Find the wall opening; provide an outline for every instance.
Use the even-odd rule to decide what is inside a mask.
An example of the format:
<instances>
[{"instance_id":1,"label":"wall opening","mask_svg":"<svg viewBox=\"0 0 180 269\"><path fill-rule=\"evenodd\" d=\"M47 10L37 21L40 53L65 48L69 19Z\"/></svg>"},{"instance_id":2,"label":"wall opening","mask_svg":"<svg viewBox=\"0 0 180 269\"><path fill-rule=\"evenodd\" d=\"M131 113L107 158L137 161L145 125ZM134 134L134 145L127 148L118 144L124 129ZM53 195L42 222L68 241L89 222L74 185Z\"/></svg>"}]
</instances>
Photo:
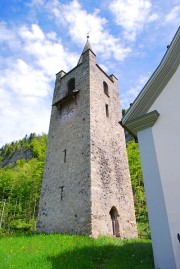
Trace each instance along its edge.
<instances>
[{"instance_id":1,"label":"wall opening","mask_svg":"<svg viewBox=\"0 0 180 269\"><path fill-rule=\"evenodd\" d=\"M75 90L75 78L73 78L69 80L67 85L68 87L68 93L74 92L72 91Z\"/></svg>"},{"instance_id":2,"label":"wall opening","mask_svg":"<svg viewBox=\"0 0 180 269\"><path fill-rule=\"evenodd\" d=\"M107 83L104 81L103 82L103 86L104 92L109 98L109 92Z\"/></svg>"},{"instance_id":3,"label":"wall opening","mask_svg":"<svg viewBox=\"0 0 180 269\"><path fill-rule=\"evenodd\" d=\"M59 187L60 189L60 195L61 201L62 201L64 197L64 192L63 194L64 188L64 186Z\"/></svg>"},{"instance_id":4,"label":"wall opening","mask_svg":"<svg viewBox=\"0 0 180 269\"><path fill-rule=\"evenodd\" d=\"M109 108L108 104L105 104L106 116L109 117Z\"/></svg>"},{"instance_id":5,"label":"wall opening","mask_svg":"<svg viewBox=\"0 0 180 269\"><path fill-rule=\"evenodd\" d=\"M117 237L120 237L120 233L119 224L118 218L119 214L118 216L118 212L116 208L116 207L113 206L110 211L109 213L110 213L112 223L112 227L113 235Z\"/></svg>"},{"instance_id":6,"label":"wall opening","mask_svg":"<svg viewBox=\"0 0 180 269\"><path fill-rule=\"evenodd\" d=\"M67 150L68 149L64 149L64 162L66 162Z\"/></svg>"}]
</instances>

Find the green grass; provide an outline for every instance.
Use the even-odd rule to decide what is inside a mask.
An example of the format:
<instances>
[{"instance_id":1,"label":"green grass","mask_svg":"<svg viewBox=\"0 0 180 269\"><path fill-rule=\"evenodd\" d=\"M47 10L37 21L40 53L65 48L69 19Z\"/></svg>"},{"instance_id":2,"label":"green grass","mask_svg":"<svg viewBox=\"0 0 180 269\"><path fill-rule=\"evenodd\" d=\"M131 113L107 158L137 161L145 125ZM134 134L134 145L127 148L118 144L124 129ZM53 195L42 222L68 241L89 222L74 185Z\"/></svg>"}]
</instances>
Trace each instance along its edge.
<instances>
[{"instance_id":1,"label":"green grass","mask_svg":"<svg viewBox=\"0 0 180 269\"><path fill-rule=\"evenodd\" d=\"M97 239L93 239L86 236L71 235L64 235L56 234L52 235L34 234L35 235L3 236L0 237L0 268L3 269L51 269L127 269L154 269L153 261L151 241L146 239L120 240L115 238L101 237Z\"/></svg>"}]
</instances>

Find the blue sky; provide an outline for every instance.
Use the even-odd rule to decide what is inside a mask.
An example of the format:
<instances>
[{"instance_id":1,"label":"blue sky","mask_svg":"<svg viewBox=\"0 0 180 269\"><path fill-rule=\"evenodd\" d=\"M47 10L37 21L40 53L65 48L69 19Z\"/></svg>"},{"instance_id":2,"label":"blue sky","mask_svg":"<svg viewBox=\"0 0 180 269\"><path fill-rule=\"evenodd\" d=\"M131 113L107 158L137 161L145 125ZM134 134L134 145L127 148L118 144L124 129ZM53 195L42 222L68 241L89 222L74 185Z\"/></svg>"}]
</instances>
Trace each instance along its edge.
<instances>
[{"instance_id":1,"label":"blue sky","mask_svg":"<svg viewBox=\"0 0 180 269\"><path fill-rule=\"evenodd\" d=\"M34 132L38 134L48 131L52 97L56 73L62 69L67 72L76 65L85 43L87 32L90 32L90 42L97 57L97 63L109 74L114 74L118 77L122 108L128 108L160 62L180 23L180 0L113 0L109 1L105 0L98 1L82 0L0 0L0 118L0 145L23 138L27 134Z\"/></svg>"}]
</instances>

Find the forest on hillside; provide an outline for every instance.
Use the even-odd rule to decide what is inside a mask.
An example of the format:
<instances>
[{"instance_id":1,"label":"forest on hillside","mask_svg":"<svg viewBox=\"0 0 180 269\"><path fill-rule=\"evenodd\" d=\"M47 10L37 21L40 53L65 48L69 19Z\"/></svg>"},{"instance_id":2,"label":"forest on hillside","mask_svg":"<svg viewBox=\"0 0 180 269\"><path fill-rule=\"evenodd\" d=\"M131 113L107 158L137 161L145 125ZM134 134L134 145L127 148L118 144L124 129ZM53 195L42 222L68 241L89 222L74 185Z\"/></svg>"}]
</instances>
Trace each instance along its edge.
<instances>
[{"instance_id":1,"label":"forest on hillside","mask_svg":"<svg viewBox=\"0 0 180 269\"><path fill-rule=\"evenodd\" d=\"M23 139L6 145L0 149L0 166L4 160L11 160L15 154L23 149L24 153L27 150L31 150L32 158L28 160L22 159L17 160L15 164L11 164L0 168L0 226L1 230L9 230L22 229L27 230L29 229L33 231L35 230L38 207L39 202L41 185L43 173L44 163L47 141L47 135L37 136L34 134L30 134L30 137L27 136Z\"/></svg>"},{"instance_id":2,"label":"forest on hillside","mask_svg":"<svg viewBox=\"0 0 180 269\"><path fill-rule=\"evenodd\" d=\"M20 230L27 230L36 231L36 224L42 179L47 141L47 135L37 135L33 133L28 136L26 135L24 139L7 144L0 149L0 232L8 232ZM144 232L149 235L148 218L146 204L140 159L138 145L133 141L129 141L127 144L127 148L130 171L135 205L136 217L140 230L140 236ZM27 158L23 158L23 153L30 152L24 155ZM21 154L17 154L21 152Z\"/></svg>"}]
</instances>

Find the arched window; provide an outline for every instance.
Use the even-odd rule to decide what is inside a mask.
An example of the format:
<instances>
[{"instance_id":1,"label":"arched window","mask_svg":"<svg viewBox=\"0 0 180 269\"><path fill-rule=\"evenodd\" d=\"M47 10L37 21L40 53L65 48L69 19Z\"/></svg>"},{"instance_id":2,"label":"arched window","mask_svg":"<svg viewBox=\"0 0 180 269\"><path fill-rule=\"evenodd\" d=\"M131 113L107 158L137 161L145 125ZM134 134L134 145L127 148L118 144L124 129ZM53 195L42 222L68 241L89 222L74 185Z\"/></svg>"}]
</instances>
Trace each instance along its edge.
<instances>
[{"instance_id":1,"label":"arched window","mask_svg":"<svg viewBox=\"0 0 180 269\"><path fill-rule=\"evenodd\" d=\"M73 78L69 80L67 85L68 87L68 93L74 92L73 91L75 88L75 79Z\"/></svg>"},{"instance_id":2,"label":"arched window","mask_svg":"<svg viewBox=\"0 0 180 269\"><path fill-rule=\"evenodd\" d=\"M103 83L103 85L104 93L109 97L108 85L107 84L104 80Z\"/></svg>"},{"instance_id":3,"label":"arched window","mask_svg":"<svg viewBox=\"0 0 180 269\"><path fill-rule=\"evenodd\" d=\"M112 227L113 235L117 236L115 237L120 237L119 224L118 218L119 214L118 216L118 212L116 208L116 207L113 206L110 211L110 213L109 211L111 217L112 223Z\"/></svg>"}]
</instances>

